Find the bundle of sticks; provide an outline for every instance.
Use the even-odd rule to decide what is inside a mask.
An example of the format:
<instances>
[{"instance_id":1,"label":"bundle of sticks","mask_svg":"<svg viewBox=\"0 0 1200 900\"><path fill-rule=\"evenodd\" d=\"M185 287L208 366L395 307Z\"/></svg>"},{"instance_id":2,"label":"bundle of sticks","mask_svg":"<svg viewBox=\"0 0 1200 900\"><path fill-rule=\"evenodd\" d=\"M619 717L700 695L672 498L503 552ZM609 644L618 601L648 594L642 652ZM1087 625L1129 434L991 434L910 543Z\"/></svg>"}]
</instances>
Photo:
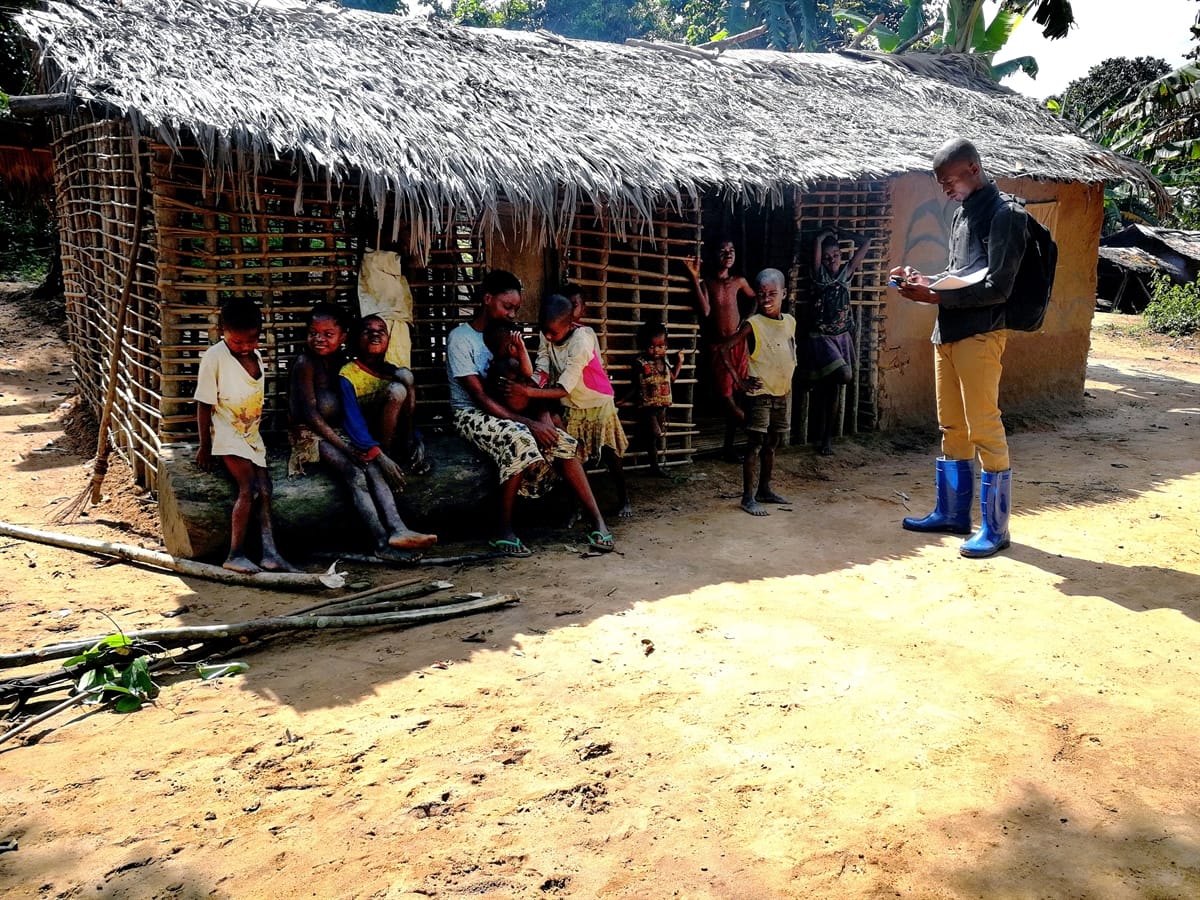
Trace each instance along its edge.
<instances>
[{"instance_id":1,"label":"bundle of sticks","mask_svg":"<svg viewBox=\"0 0 1200 900\"><path fill-rule=\"evenodd\" d=\"M0 655L0 669L31 667L48 661L86 659L68 664L57 663L48 671L0 680L0 704L14 704L2 718L21 721L0 736L0 744L69 708L104 694L103 688L76 688L89 670L114 666L124 666L141 657L151 657L151 672L179 671L241 652L274 636L308 630L398 626L403 627L500 608L520 601L516 594L458 594L430 597L453 588L450 582L409 579L314 604L287 614L233 623L190 626L126 632L113 641L113 635L98 635L73 639L23 651ZM22 715L31 703L42 704L48 696L66 690L71 695L65 700L26 718Z\"/></svg>"}]
</instances>

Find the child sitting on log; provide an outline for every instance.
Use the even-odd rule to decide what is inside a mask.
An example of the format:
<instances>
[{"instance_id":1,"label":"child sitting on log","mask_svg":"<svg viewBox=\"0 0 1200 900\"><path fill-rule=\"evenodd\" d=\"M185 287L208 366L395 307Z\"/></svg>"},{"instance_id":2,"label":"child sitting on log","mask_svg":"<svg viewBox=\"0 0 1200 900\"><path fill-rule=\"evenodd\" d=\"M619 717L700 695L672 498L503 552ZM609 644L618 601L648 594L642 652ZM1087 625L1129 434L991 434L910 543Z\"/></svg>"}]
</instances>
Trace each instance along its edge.
<instances>
[{"instance_id":1,"label":"child sitting on log","mask_svg":"<svg viewBox=\"0 0 1200 900\"><path fill-rule=\"evenodd\" d=\"M254 301L242 298L228 301L221 307L219 323L223 338L201 355L195 393L199 446L195 462L203 471L211 471L213 456L219 457L237 484L237 495L232 509L230 549L223 568L250 575L262 571L298 572L278 553L273 536L270 505L272 487L260 427L264 398L263 360L257 350L263 317ZM253 507L258 502L262 557L259 566L247 558L244 545Z\"/></svg>"},{"instance_id":2,"label":"child sitting on log","mask_svg":"<svg viewBox=\"0 0 1200 900\"><path fill-rule=\"evenodd\" d=\"M415 474L425 474L432 468L426 459L423 441L414 426L416 393L414 379L410 369L395 364L389 360L390 334L388 323L380 316L373 314L362 317L358 324L354 343L357 350L355 359L343 365L339 373L344 406L344 426L359 452L372 452L371 447L380 447L391 458L396 450L399 458L406 459L406 469Z\"/></svg>"},{"instance_id":3,"label":"child sitting on log","mask_svg":"<svg viewBox=\"0 0 1200 900\"><path fill-rule=\"evenodd\" d=\"M374 451L356 449L345 429L345 411L340 374L346 362L343 346L346 336L345 320L339 307L319 302L307 317L307 344L291 368L289 393L292 453L289 462L289 476L304 475L304 464L322 462L347 486L356 511L370 532L375 544L375 555L385 560L402 561L410 559L410 552L426 549L436 543L436 535L415 532L404 524L396 505L391 485L403 481L399 467L376 446Z\"/></svg>"},{"instance_id":4,"label":"child sitting on log","mask_svg":"<svg viewBox=\"0 0 1200 900\"><path fill-rule=\"evenodd\" d=\"M665 324L660 321L649 320L641 323L636 334L639 353L632 367L632 388L629 395L638 410L639 437L647 448L651 473L660 477L668 477L661 465L659 457L660 446L664 445L667 425L667 412L673 402L672 386L680 374L684 359L684 351L679 349L673 368L667 361L667 332ZM627 405L631 400L625 400L619 405Z\"/></svg>"}]
</instances>

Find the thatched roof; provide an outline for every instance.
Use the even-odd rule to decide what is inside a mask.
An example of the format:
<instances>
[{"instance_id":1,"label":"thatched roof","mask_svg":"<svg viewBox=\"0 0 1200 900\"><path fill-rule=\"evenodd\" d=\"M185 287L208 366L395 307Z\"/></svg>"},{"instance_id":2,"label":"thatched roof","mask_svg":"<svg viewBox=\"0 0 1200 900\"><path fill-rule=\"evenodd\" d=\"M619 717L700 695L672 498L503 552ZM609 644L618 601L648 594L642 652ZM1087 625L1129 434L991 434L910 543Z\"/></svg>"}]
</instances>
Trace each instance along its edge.
<instances>
[{"instance_id":1,"label":"thatched roof","mask_svg":"<svg viewBox=\"0 0 1200 900\"><path fill-rule=\"evenodd\" d=\"M46 11L28 11L17 18L37 46L47 90L71 92L79 101L103 104L171 144L190 137L198 142L218 170L235 170L240 152L259 162L293 152L323 178L362 186L377 201L394 191L410 214L436 215L443 205L487 215L501 197L554 223L561 189L570 210L575 193L644 213L654 200L715 187L729 194L778 203L789 188L818 180L877 178L927 169L933 148L955 133L977 142L992 175L1089 182L1122 177L1157 186L1142 168L1084 140L1030 101L992 86L983 91L915 73L913 63L854 55L729 51L716 59L688 58L659 50L563 39L553 35L471 29L292 0L51 0Z\"/></svg>"}]
</instances>

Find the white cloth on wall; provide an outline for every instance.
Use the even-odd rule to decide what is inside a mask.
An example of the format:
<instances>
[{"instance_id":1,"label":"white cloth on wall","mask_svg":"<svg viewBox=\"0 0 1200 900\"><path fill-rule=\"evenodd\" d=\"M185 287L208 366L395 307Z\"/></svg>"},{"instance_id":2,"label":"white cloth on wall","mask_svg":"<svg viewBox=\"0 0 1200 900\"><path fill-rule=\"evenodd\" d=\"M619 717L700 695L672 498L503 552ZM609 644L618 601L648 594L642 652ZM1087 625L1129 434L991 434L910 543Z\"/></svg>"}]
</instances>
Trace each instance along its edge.
<instances>
[{"instance_id":1,"label":"white cloth on wall","mask_svg":"<svg viewBox=\"0 0 1200 900\"><path fill-rule=\"evenodd\" d=\"M362 316L377 315L389 326L389 347L385 359L396 366L411 367L411 340L410 325L413 319L413 298L410 287L402 271L399 253L383 250L369 250L364 254L358 280L359 311Z\"/></svg>"}]
</instances>

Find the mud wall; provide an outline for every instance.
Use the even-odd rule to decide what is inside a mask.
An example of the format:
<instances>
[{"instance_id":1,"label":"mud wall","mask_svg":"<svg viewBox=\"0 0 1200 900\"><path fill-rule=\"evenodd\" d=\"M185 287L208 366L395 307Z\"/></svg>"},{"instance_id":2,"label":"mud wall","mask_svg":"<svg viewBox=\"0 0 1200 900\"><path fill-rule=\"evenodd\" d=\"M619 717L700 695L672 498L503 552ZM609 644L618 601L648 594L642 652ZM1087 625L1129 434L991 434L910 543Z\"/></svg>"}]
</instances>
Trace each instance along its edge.
<instances>
[{"instance_id":1,"label":"mud wall","mask_svg":"<svg viewBox=\"0 0 1200 900\"><path fill-rule=\"evenodd\" d=\"M1001 410L1028 412L1072 408L1082 401L1096 284L1096 264L1103 211L1103 185L1033 181L1029 179L998 179L999 189L1024 197L1032 214L1049 227L1059 247L1059 261L1052 301L1041 331L1034 333L1009 332L1000 394ZM881 427L885 429L905 425L935 424L931 334L937 308L913 304L889 290L885 306L885 334L880 363ZM940 271L946 264L950 222L958 204L945 199L931 175L910 174L891 181L894 222L890 250L891 265L909 264L929 273Z\"/></svg>"}]
</instances>

